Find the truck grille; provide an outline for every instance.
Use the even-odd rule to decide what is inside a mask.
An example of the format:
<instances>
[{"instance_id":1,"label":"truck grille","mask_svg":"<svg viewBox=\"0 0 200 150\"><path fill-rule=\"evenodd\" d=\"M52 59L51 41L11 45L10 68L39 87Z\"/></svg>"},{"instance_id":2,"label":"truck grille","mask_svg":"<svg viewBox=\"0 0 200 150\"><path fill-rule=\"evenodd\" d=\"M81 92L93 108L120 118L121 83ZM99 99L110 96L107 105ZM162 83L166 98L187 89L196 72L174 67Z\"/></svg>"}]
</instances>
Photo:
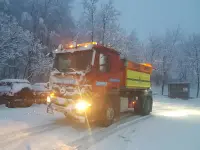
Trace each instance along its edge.
<instances>
[{"instance_id":1,"label":"truck grille","mask_svg":"<svg viewBox=\"0 0 200 150\"><path fill-rule=\"evenodd\" d=\"M61 98L54 98L53 100L52 98L52 103L53 103L59 106L67 106L69 103L67 99Z\"/></svg>"}]
</instances>

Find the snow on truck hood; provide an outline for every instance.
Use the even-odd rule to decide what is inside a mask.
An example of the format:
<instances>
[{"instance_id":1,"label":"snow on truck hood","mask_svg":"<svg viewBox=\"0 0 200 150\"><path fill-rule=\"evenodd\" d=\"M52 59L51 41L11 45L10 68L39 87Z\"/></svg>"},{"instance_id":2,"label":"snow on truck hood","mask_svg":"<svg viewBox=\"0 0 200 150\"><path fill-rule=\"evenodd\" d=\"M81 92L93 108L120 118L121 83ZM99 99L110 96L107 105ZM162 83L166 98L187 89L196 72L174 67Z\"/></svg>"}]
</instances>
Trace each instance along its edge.
<instances>
[{"instance_id":1,"label":"snow on truck hood","mask_svg":"<svg viewBox=\"0 0 200 150\"><path fill-rule=\"evenodd\" d=\"M75 70L72 72L63 73L58 71L59 70L55 70L51 72L50 81L51 84L55 83L56 84L70 84L74 85L77 84L77 80L78 82L82 81L86 73L85 73L82 71L77 71ZM70 77L70 75L80 75L80 78L79 79L75 79L72 77ZM65 75L69 75L69 78L68 76L62 78L55 76L58 74Z\"/></svg>"},{"instance_id":2,"label":"snow on truck hood","mask_svg":"<svg viewBox=\"0 0 200 150\"><path fill-rule=\"evenodd\" d=\"M69 95L74 95L78 94L83 93L89 88L91 88L91 86L87 84L87 80L86 80L85 76L87 72L88 71L75 71L74 69L74 72L62 73L57 70L56 70L52 72L51 71L50 82L50 89L53 89L58 88L60 91L60 93L66 96ZM74 77L69 75L79 75L79 77L77 78L72 78ZM64 76L62 77L56 76L56 74L63 74ZM72 86L77 85L79 86L79 88L75 87ZM67 76L68 75L70 76Z\"/></svg>"}]
</instances>

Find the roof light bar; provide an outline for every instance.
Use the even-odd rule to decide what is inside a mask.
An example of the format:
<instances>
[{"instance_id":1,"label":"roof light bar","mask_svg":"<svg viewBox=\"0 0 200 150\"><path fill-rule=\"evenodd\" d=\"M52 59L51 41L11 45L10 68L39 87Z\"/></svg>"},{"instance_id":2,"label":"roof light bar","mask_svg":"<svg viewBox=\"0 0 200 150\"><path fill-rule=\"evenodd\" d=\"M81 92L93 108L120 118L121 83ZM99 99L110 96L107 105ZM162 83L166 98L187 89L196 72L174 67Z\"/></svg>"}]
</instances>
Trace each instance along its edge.
<instances>
[{"instance_id":1,"label":"roof light bar","mask_svg":"<svg viewBox=\"0 0 200 150\"><path fill-rule=\"evenodd\" d=\"M78 45L74 44L66 45L65 49L66 47L66 49L69 48L82 47L86 47L86 48L90 45L97 45L97 42L87 42L89 43L85 43L77 44Z\"/></svg>"}]
</instances>

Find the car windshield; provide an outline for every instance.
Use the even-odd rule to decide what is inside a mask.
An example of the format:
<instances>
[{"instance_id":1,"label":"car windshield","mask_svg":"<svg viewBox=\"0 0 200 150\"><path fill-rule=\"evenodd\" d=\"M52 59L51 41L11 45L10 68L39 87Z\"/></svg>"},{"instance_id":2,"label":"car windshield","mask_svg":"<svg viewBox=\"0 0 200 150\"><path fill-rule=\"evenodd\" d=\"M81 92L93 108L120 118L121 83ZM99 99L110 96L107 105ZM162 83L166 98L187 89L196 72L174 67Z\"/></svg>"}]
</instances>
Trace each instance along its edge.
<instances>
[{"instance_id":1,"label":"car windshield","mask_svg":"<svg viewBox=\"0 0 200 150\"><path fill-rule=\"evenodd\" d=\"M89 65L91 64L92 58L92 51L90 50L82 52L80 52L80 51L72 53L57 54L54 62L54 68L55 68L60 71L63 72L71 71L70 68L72 68L76 70L86 70Z\"/></svg>"},{"instance_id":2,"label":"car windshield","mask_svg":"<svg viewBox=\"0 0 200 150\"><path fill-rule=\"evenodd\" d=\"M0 86L11 86L13 84L10 82L0 82Z\"/></svg>"},{"instance_id":3,"label":"car windshield","mask_svg":"<svg viewBox=\"0 0 200 150\"><path fill-rule=\"evenodd\" d=\"M48 89L43 85L34 85L32 86L34 91L46 91Z\"/></svg>"}]
</instances>

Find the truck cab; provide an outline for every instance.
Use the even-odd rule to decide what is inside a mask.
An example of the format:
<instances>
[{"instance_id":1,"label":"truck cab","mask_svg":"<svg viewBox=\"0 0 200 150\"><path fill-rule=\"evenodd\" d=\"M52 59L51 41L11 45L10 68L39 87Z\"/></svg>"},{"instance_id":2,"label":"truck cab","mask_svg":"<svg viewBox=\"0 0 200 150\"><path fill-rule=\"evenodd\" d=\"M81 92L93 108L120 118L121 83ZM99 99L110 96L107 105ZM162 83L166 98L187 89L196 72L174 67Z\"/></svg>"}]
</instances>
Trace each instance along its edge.
<instances>
[{"instance_id":1,"label":"truck cab","mask_svg":"<svg viewBox=\"0 0 200 150\"><path fill-rule=\"evenodd\" d=\"M55 112L55 111L63 113L67 117L71 117L82 122L85 122L87 118L90 121L98 121L103 122L104 125L110 125L114 120L119 118L122 107L122 99L126 98L125 102L128 110L133 109L141 111L139 108L141 104L137 103L137 107L132 105L138 98L145 94L150 95L150 99L152 99L150 88L150 76L151 70L148 72L140 72L136 71L132 76L133 72L130 73L130 67L129 62L120 58L120 54L116 50L100 45L95 42L86 43L62 46L61 46L53 52L55 56L53 68L50 75L49 85L52 92L47 98L48 107L47 108L47 112ZM135 82L136 78L132 80L130 77L140 73L140 75L136 77L144 77L149 81L142 81L142 80ZM145 114L149 114L152 108L152 100L149 100L150 102L148 110ZM142 66L151 69L151 66L141 65ZM132 82L128 81L128 76ZM139 86L143 84L147 86ZM140 84L136 83L140 81Z\"/></svg>"}]
</instances>

